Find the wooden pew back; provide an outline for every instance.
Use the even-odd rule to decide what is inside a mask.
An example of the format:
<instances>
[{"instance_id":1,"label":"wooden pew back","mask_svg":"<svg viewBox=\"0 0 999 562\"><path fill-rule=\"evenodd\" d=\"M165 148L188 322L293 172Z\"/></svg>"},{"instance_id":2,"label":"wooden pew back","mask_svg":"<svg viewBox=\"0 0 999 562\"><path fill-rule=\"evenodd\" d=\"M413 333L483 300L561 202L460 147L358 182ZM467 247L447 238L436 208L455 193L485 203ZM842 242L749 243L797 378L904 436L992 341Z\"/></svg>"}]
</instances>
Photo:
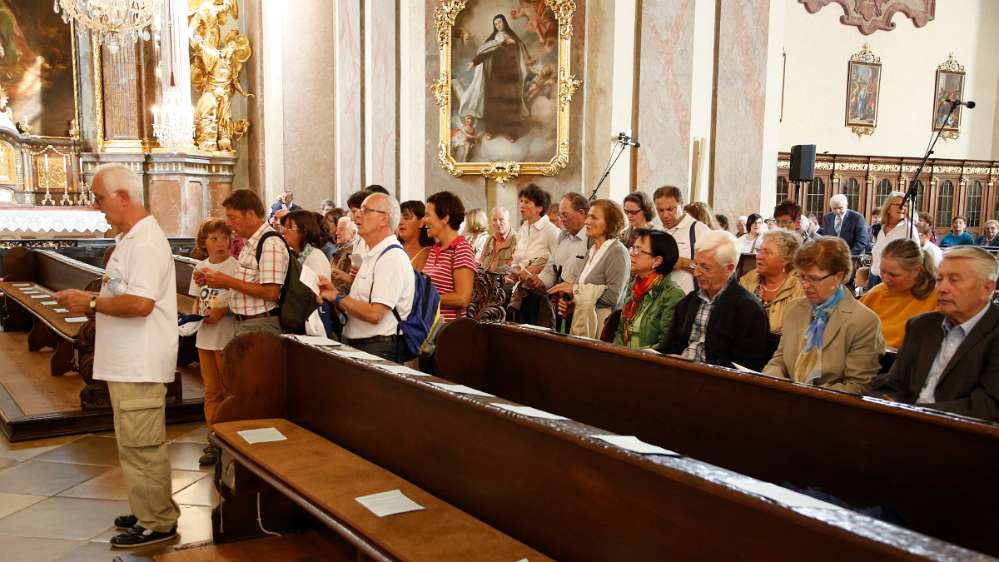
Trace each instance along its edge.
<instances>
[{"instance_id":1,"label":"wooden pew back","mask_svg":"<svg viewBox=\"0 0 999 562\"><path fill-rule=\"evenodd\" d=\"M970 553L839 509L793 510L736 490L730 484L744 477L689 458L641 457L601 443L587 435L606 432L571 421L538 421L486 405L496 399L453 394L429 385L426 378L399 375L285 338L256 334L237 338L226 348L223 379L228 394L218 411L218 422L269 417L286 418L383 467L501 531L559 560L699 560L752 559L840 560L917 559L923 556L961 559Z\"/></svg>"},{"instance_id":2,"label":"wooden pew back","mask_svg":"<svg viewBox=\"0 0 999 562\"><path fill-rule=\"evenodd\" d=\"M889 506L901 517L905 526L968 547L999 555L999 522L992 516L999 499L999 427L904 405L897 405L755 375L636 352L598 342L499 324L480 324L465 319L448 325L440 335L436 360L438 376L621 434L634 434L651 443L767 481L823 490L856 506Z\"/></svg>"}]
</instances>

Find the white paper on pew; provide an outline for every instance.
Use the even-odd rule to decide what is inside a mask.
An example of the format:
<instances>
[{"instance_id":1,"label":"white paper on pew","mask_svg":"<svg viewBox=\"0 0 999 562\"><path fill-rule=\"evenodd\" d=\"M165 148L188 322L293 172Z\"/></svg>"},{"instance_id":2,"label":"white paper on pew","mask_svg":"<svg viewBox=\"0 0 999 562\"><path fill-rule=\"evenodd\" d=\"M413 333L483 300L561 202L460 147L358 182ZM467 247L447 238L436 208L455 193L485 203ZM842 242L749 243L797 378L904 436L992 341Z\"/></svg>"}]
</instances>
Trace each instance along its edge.
<instances>
[{"instance_id":1,"label":"white paper on pew","mask_svg":"<svg viewBox=\"0 0 999 562\"><path fill-rule=\"evenodd\" d=\"M54 308L53 311L57 313L67 313L69 312L68 309L62 308Z\"/></svg>"},{"instance_id":2,"label":"white paper on pew","mask_svg":"<svg viewBox=\"0 0 999 562\"><path fill-rule=\"evenodd\" d=\"M287 440L287 437L274 427L263 428L238 431L237 434L250 444L270 442Z\"/></svg>"},{"instance_id":3,"label":"white paper on pew","mask_svg":"<svg viewBox=\"0 0 999 562\"><path fill-rule=\"evenodd\" d=\"M385 517L391 515L415 511L424 510L425 508L406 496L399 489L363 496L354 499L378 517Z\"/></svg>"},{"instance_id":4,"label":"white paper on pew","mask_svg":"<svg viewBox=\"0 0 999 562\"><path fill-rule=\"evenodd\" d=\"M307 286L317 295L320 295L319 284L319 279L317 274L309 267L302 267L301 270L300 281Z\"/></svg>"},{"instance_id":5,"label":"white paper on pew","mask_svg":"<svg viewBox=\"0 0 999 562\"><path fill-rule=\"evenodd\" d=\"M29 296L33 299L46 299L51 298L51 295L45 294L32 294Z\"/></svg>"},{"instance_id":6,"label":"white paper on pew","mask_svg":"<svg viewBox=\"0 0 999 562\"><path fill-rule=\"evenodd\" d=\"M734 362L733 363L733 367L737 370L741 372L751 373L756 374L761 374L760 371L753 370Z\"/></svg>"},{"instance_id":7,"label":"white paper on pew","mask_svg":"<svg viewBox=\"0 0 999 562\"><path fill-rule=\"evenodd\" d=\"M656 355L662 355L662 353L653 348L649 347L650 348L641 348L640 351L642 352L651 354Z\"/></svg>"},{"instance_id":8,"label":"white paper on pew","mask_svg":"<svg viewBox=\"0 0 999 562\"><path fill-rule=\"evenodd\" d=\"M302 343L306 344L322 346L338 346L342 345L341 343L323 336L298 335L294 335L295 338Z\"/></svg>"},{"instance_id":9,"label":"white paper on pew","mask_svg":"<svg viewBox=\"0 0 999 562\"><path fill-rule=\"evenodd\" d=\"M541 419L554 420L567 420L568 418L527 406L508 404L494 403L494 405L505 410L521 414L527 416Z\"/></svg>"},{"instance_id":10,"label":"white paper on pew","mask_svg":"<svg viewBox=\"0 0 999 562\"><path fill-rule=\"evenodd\" d=\"M359 350L353 350L333 349L331 353L347 358L369 361L380 361L384 359L378 356Z\"/></svg>"},{"instance_id":11,"label":"white paper on pew","mask_svg":"<svg viewBox=\"0 0 999 562\"><path fill-rule=\"evenodd\" d=\"M659 447L642 441L635 436L613 435L595 435L590 436L616 446L640 454L654 454L676 456L680 456L676 452Z\"/></svg>"},{"instance_id":12,"label":"white paper on pew","mask_svg":"<svg viewBox=\"0 0 999 562\"><path fill-rule=\"evenodd\" d=\"M68 323L84 323L88 320L87 317L67 317L63 319Z\"/></svg>"},{"instance_id":13,"label":"white paper on pew","mask_svg":"<svg viewBox=\"0 0 999 562\"><path fill-rule=\"evenodd\" d=\"M32 287L32 283L12 283L12 286L20 288L25 287Z\"/></svg>"},{"instance_id":14,"label":"white paper on pew","mask_svg":"<svg viewBox=\"0 0 999 562\"><path fill-rule=\"evenodd\" d=\"M553 331L548 327L529 324L520 324L519 327L540 331L546 331L548 332Z\"/></svg>"},{"instance_id":15,"label":"white paper on pew","mask_svg":"<svg viewBox=\"0 0 999 562\"><path fill-rule=\"evenodd\" d=\"M427 377L432 375L401 365L393 364L388 364L379 366L383 369L398 374Z\"/></svg>"},{"instance_id":16,"label":"white paper on pew","mask_svg":"<svg viewBox=\"0 0 999 562\"><path fill-rule=\"evenodd\" d=\"M39 304L43 305L48 306L54 306L58 304L57 301L43 301Z\"/></svg>"},{"instance_id":17,"label":"white paper on pew","mask_svg":"<svg viewBox=\"0 0 999 562\"><path fill-rule=\"evenodd\" d=\"M744 478L727 482L741 489L767 498L783 505L791 507L799 507L829 509L838 509L837 506L771 483L752 479Z\"/></svg>"},{"instance_id":18,"label":"white paper on pew","mask_svg":"<svg viewBox=\"0 0 999 562\"><path fill-rule=\"evenodd\" d=\"M494 397L494 395L469 387L463 385L431 382L430 384L434 386L448 391L476 396L489 397Z\"/></svg>"},{"instance_id":19,"label":"white paper on pew","mask_svg":"<svg viewBox=\"0 0 999 562\"><path fill-rule=\"evenodd\" d=\"M22 289L21 293L30 295L33 294L38 294L40 290L32 288L30 289Z\"/></svg>"}]
</instances>

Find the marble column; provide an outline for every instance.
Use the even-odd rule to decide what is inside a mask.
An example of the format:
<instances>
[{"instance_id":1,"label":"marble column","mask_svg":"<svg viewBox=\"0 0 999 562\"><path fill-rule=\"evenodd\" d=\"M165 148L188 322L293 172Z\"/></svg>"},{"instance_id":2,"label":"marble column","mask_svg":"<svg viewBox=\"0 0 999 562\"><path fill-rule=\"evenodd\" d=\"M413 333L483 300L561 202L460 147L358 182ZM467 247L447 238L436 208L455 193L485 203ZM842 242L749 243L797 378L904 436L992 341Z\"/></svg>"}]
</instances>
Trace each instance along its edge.
<instances>
[{"instance_id":1,"label":"marble column","mask_svg":"<svg viewBox=\"0 0 999 562\"><path fill-rule=\"evenodd\" d=\"M643 144L637 152L636 189L650 193L663 184L675 185L686 191L689 186L688 171L691 158L690 147L694 30L694 0L678 0L670 2L644 0L640 3L637 100L635 136Z\"/></svg>"},{"instance_id":2,"label":"marble column","mask_svg":"<svg viewBox=\"0 0 999 562\"><path fill-rule=\"evenodd\" d=\"M398 192L398 166L399 126L398 122L399 90L398 18L399 12L398 0L364 0L364 103L365 145L364 156L365 184L380 184L393 194Z\"/></svg>"},{"instance_id":3,"label":"marble column","mask_svg":"<svg viewBox=\"0 0 999 562\"><path fill-rule=\"evenodd\" d=\"M362 0L338 0L335 4L335 69L333 103L335 109L334 124L335 163L334 170L336 201L344 207L350 194L362 188L365 184L363 150L366 132L363 127L364 95L363 89L364 81L362 33Z\"/></svg>"}]
</instances>

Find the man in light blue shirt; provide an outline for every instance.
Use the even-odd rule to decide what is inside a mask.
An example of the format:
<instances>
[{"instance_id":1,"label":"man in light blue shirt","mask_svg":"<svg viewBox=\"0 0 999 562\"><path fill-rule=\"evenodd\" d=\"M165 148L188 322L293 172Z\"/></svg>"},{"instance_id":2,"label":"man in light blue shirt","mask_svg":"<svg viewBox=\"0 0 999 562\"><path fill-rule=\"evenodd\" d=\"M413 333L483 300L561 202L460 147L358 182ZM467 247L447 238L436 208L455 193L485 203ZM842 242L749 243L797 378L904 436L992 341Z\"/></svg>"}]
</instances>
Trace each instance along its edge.
<instances>
[{"instance_id":1,"label":"man in light blue shirt","mask_svg":"<svg viewBox=\"0 0 999 562\"><path fill-rule=\"evenodd\" d=\"M944 257L937 276L938 311L916 316L908 321L902 346L890 372L876 379L871 392L884 398L999 422L999 307L992 303L999 267L995 257L980 248L964 246L952 249Z\"/></svg>"}]
</instances>

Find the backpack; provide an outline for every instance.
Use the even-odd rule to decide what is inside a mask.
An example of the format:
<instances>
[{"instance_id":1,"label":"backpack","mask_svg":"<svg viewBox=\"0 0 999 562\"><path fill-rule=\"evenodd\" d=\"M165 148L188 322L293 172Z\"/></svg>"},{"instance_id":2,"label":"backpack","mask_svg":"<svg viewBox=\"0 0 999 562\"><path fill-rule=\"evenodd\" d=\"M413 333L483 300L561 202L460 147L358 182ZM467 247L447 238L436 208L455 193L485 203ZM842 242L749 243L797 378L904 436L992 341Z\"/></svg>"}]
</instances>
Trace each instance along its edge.
<instances>
[{"instance_id":1,"label":"backpack","mask_svg":"<svg viewBox=\"0 0 999 562\"><path fill-rule=\"evenodd\" d=\"M414 269L414 290L413 301L410 313L405 320L401 319L396 307L391 308L398 324L397 333L402 345L400 356L400 361L406 361L417 357L422 351L431 353L436 343L436 337L443 325L443 320L440 314L440 295L430 278L426 275ZM388 251L395 248L405 251L399 244L393 244L384 249L379 255L375 262ZM371 290L374 285L374 271L373 267ZM371 299L369 289L369 304Z\"/></svg>"},{"instance_id":2,"label":"backpack","mask_svg":"<svg viewBox=\"0 0 999 562\"><path fill-rule=\"evenodd\" d=\"M306 321L318 306L315 295L311 289L300 280L302 267L282 236L274 230L264 234L258 243L256 249L256 257L258 269L264 242L271 237L277 237L285 246L289 255L289 264L278 302L279 306L279 322L284 333L304 334Z\"/></svg>"}]
</instances>

